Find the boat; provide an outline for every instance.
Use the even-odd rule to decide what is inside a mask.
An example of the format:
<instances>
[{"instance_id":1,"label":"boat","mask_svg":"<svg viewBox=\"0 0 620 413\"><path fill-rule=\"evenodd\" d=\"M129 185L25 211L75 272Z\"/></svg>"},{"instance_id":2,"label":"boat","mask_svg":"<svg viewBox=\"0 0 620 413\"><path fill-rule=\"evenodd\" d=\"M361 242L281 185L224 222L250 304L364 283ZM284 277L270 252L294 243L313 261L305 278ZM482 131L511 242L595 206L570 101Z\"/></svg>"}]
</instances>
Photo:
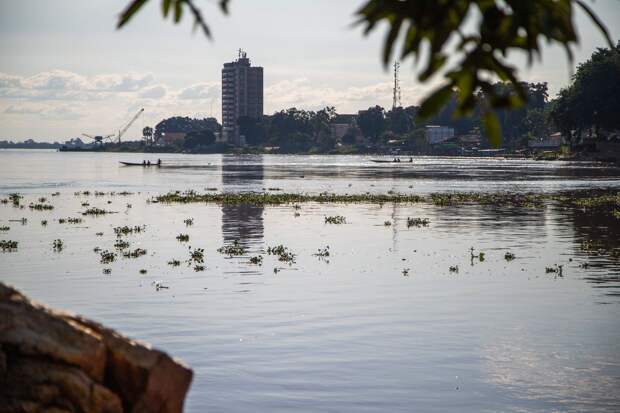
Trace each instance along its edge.
<instances>
[{"instance_id":1,"label":"boat","mask_svg":"<svg viewBox=\"0 0 620 413\"><path fill-rule=\"evenodd\" d=\"M155 163L146 164L141 162L140 163L130 162L119 161L119 163L125 166L137 166L148 167L153 166L157 167L161 166L161 164Z\"/></svg>"},{"instance_id":2,"label":"boat","mask_svg":"<svg viewBox=\"0 0 620 413\"><path fill-rule=\"evenodd\" d=\"M413 161L410 157L410 160L393 160L375 159L371 159L371 162L378 163L412 163Z\"/></svg>"}]
</instances>

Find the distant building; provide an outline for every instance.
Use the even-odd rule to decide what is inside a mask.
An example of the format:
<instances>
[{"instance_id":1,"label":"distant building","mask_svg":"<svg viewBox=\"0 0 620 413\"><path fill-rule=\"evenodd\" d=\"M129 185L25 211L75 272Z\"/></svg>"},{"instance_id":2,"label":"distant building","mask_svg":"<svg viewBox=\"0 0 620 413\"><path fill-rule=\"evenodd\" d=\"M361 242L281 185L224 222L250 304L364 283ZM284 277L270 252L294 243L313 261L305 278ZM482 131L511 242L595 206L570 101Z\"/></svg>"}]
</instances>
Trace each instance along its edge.
<instances>
[{"instance_id":1,"label":"distant building","mask_svg":"<svg viewBox=\"0 0 620 413\"><path fill-rule=\"evenodd\" d=\"M425 134L426 142L431 145L442 143L454 137L454 128L434 125L430 125L425 127Z\"/></svg>"},{"instance_id":2,"label":"distant building","mask_svg":"<svg viewBox=\"0 0 620 413\"><path fill-rule=\"evenodd\" d=\"M239 132L239 128L237 122L240 117L245 116L259 119L263 114L263 67L252 67L250 61L245 52L239 50L239 55L237 60L229 63L225 63L222 72L222 133L221 140L233 144L244 144L243 139Z\"/></svg>"},{"instance_id":3,"label":"distant building","mask_svg":"<svg viewBox=\"0 0 620 413\"><path fill-rule=\"evenodd\" d=\"M551 150L556 150L560 148L563 141L562 136L560 132L557 132L552 134L547 137L538 139L533 139L528 141L528 147L531 149L537 149L542 150L546 149Z\"/></svg>"}]
</instances>

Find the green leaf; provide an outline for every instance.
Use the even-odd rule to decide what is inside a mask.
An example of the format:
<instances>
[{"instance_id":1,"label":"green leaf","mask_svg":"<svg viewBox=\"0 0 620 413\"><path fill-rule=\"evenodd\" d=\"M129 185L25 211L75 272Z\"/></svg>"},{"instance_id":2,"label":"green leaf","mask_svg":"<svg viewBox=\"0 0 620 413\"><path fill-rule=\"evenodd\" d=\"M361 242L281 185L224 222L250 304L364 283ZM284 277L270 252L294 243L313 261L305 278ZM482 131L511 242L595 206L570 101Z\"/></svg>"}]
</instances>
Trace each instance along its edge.
<instances>
[{"instance_id":1,"label":"green leaf","mask_svg":"<svg viewBox=\"0 0 620 413\"><path fill-rule=\"evenodd\" d=\"M164 17L168 17L166 16L168 15L171 3L171 0L162 0L161 6L162 4L162 13Z\"/></svg>"},{"instance_id":2,"label":"green leaf","mask_svg":"<svg viewBox=\"0 0 620 413\"><path fill-rule=\"evenodd\" d=\"M425 99L423 103L422 103L418 112L418 117L422 120L428 119L431 116L437 113L448 101L452 95L452 84L448 84L433 92L429 97Z\"/></svg>"},{"instance_id":3,"label":"green leaf","mask_svg":"<svg viewBox=\"0 0 620 413\"><path fill-rule=\"evenodd\" d=\"M181 19L183 10L183 3L180 1L176 1L175 5L174 16L174 21L175 23L179 23Z\"/></svg>"},{"instance_id":4,"label":"green leaf","mask_svg":"<svg viewBox=\"0 0 620 413\"><path fill-rule=\"evenodd\" d=\"M148 0L133 0L120 15L119 20L117 24L117 29L119 29L125 25L135 14L141 8L146 4Z\"/></svg>"},{"instance_id":5,"label":"green leaf","mask_svg":"<svg viewBox=\"0 0 620 413\"><path fill-rule=\"evenodd\" d=\"M489 111L484 114L483 121L484 128L488 139L491 145L495 148L499 148L501 144L502 138L501 126L498 117L493 111Z\"/></svg>"}]
</instances>

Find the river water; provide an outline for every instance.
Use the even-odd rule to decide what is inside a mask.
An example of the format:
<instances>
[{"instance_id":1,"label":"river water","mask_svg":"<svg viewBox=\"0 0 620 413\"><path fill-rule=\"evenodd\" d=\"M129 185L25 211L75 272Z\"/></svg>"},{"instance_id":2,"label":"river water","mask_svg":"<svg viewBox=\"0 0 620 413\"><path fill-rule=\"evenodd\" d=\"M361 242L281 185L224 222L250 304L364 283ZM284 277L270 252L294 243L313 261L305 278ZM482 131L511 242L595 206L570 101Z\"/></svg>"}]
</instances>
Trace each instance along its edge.
<instances>
[{"instance_id":1,"label":"river water","mask_svg":"<svg viewBox=\"0 0 620 413\"><path fill-rule=\"evenodd\" d=\"M594 239L609 251L620 246L620 221L596 216L549 201L544 208L368 204L279 206L179 204L165 205L146 202L150 197L173 190L367 193L428 193L456 191L553 192L597 187L620 189L620 170L596 164L462 158L415 158L413 163L377 164L362 156L313 156L151 155L150 160L162 159L162 168L121 167L117 161L142 161L143 154L61 153L46 151L0 151L0 199L13 192L24 194L23 209L0 203L1 238L20 242L17 251L0 253L0 279L19 288L33 299L92 318L179 357L193 368L195 375L185 408L187 412L309 411L533 412L620 411L620 262L617 257L583 250L582 245ZM114 226L145 225L144 231L126 236L132 248L144 248L147 255L102 264L95 248L114 251ZM292 264L281 262L265 250L281 243L297 256ZM190 248L204 248L204 271L195 271L187 262ZM242 256L229 257L216 249L237 242L247 250ZM55 208L50 211L32 211L27 206L42 196ZM100 217L79 215L90 206L117 212ZM407 217L429 218L428 227L407 227ZM327 216L344 215L346 223L339 225L324 223ZM59 218L81 217L82 223L59 223ZM63 240L62 252L53 251L53 240ZM545 270L562 264L562 276ZM313 255L329 245L330 257ZM178 242L178 234L189 234L189 242ZM248 260L262 254L262 266ZM91 195L74 194L89 189ZM516 259L505 260L507 251ZM179 259L179 267L167 264ZM183 221L193 217L191 227Z\"/></svg>"}]
</instances>

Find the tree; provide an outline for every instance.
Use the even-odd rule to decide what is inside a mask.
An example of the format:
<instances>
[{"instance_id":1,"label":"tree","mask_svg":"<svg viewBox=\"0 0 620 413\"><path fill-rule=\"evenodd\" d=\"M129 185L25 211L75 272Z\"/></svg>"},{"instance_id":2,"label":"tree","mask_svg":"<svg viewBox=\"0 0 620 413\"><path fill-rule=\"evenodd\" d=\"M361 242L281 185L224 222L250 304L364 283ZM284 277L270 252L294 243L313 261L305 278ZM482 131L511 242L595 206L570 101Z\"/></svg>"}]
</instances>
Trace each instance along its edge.
<instances>
[{"instance_id":1,"label":"tree","mask_svg":"<svg viewBox=\"0 0 620 413\"><path fill-rule=\"evenodd\" d=\"M261 119L257 119L252 117L244 116L240 116L237 122L239 127L240 134L244 136L247 144L253 146L258 146L264 143L266 139L265 125L263 123Z\"/></svg>"},{"instance_id":2,"label":"tree","mask_svg":"<svg viewBox=\"0 0 620 413\"><path fill-rule=\"evenodd\" d=\"M379 138L386 127L386 122L384 109L377 105L359 113L357 122L360 129L365 137L370 138L375 144L379 139Z\"/></svg>"},{"instance_id":3,"label":"tree","mask_svg":"<svg viewBox=\"0 0 620 413\"><path fill-rule=\"evenodd\" d=\"M616 46L610 49L597 49L587 61L579 65L570 86L560 91L557 99L553 102L550 116L558 128L568 137L581 136L582 131L594 132L594 136L599 139L605 135L604 131L611 131L620 129L620 118L617 111L620 106L620 41Z\"/></svg>"},{"instance_id":4,"label":"tree","mask_svg":"<svg viewBox=\"0 0 620 413\"><path fill-rule=\"evenodd\" d=\"M414 125L413 118L404 108L400 107L396 107L386 113L387 122L389 130L398 135L405 134L412 130Z\"/></svg>"},{"instance_id":5,"label":"tree","mask_svg":"<svg viewBox=\"0 0 620 413\"><path fill-rule=\"evenodd\" d=\"M188 133L185 137L183 146L187 149L195 149L201 147L208 146L214 144L216 139L214 133L209 130L203 130L201 131L193 131Z\"/></svg>"},{"instance_id":6,"label":"tree","mask_svg":"<svg viewBox=\"0 0 620 413\"><path fill-rule=\"evenodd\" d=\"M213 132L217 132L221 129L221 125L214 118L196 119L185 117L176 116L162 120L156 126L154 135L156 140L162 137L164 133L174 132L175 133L187 133L197 131L209 130Z\"/></svg>"},{"instance_id":7,"label":"tree","mask_svg":"<svg viewBox=\"0 0 620 413\"><path fill-rule=\"evenodd\" d=\"M342 142L346 145L354 145L356 142L357 135L357 131L354 127L349 127L346 131L342 138Z\"/></svg>"},{"instance_id":8,"label":"tree","mask_svg":"<svg viewBox=\"0 0 620 413\"><path fill-rule=\"evenodd\" d=\"M494 143L499 144L501 127L493 109L521 107L527 99L526 91L522 89L514 67L506 62L510 52L526 52L529 65L541 54L541 40L564 47L571 62L572 48L580 42L573 22L576 8L583 10L613 48L612 42L606 27L583 0L450 0L369 0L357 12L357 23L365 26L364 33L368 34L378 27L387 24L388 30L384 43L382 58L385 67L391 62L393 51L402 42L400 60L410 57L417 61L426 60L418 77L423 84L436 74L443 74L444 83L423 100L419 113L422 118L428 118L439 111L449 100L453 91L459 92L455 116L472 115L476 107L476 92L481 89L488 95L488 106L483 112L483 123ZM163 18L170 14L175 23L180 22L185 9L192 14L195 28L200 27L207 38L211 37L210 30L194 0L161 0ZM149 0L131 0L118 18L117 28L124 27ZM508 83L515 93L509 98L496 94L489 79L489 73ZM218 0L220 11L227 15L229 0ZM448 55L458 59L454 64L449 62ZM474 31L466 26L474 22Z\"/></svg>"}]
</instances>

